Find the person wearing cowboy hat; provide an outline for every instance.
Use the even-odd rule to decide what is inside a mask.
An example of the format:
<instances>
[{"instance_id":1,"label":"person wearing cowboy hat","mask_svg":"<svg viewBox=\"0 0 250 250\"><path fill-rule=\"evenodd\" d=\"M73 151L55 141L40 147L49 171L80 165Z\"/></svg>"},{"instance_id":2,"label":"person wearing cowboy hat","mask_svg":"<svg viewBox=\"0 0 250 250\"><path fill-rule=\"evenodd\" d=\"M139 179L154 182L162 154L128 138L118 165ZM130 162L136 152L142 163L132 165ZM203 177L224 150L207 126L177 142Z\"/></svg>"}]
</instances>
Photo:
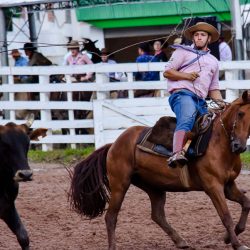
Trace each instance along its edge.
<instances>
[{"instance_id":1,"label":"person wearing cowboy hat","mask_svg":"<svg viewBox=\"0 0 250 250\"><path fill-rule=\"evenodd\" d=\"M35 47L33 43L25 43L23 48L26 55L29 59L28 66L48 66L52 65L52 62L46 57L41 53L37 52L37 48Z\"/></svg>"},{"instance_id":2,"label":"person wearing cowboy hat","mask_svg":"<svg viewBox=\"0 0 250 250\"><path fill-rule=\"evenodd\" d=\"M70 51L71 53L67 58L66 65L78 65L93 64L93 63L86 54L82 54L80 51L80 46L79 42L75 40L71 40L67 47ZM79 81L83 82L86 81L90 81L92 77L93 73L89 72L90 73L74 76L78 82Z\"/></svg>"},{"instance_id":3,"label":"person wearing cowboy hat","mask_svg":"<svg viewBox=\"0 0 250 250\"><path fill-rule=\"evenodd\" d=\"M168 92L170 93L169 102L171 108L176 115L177 123L173 140L173 155L168 160L168 167L184 166L187 162L187 161L183 147L187 140L187 132L192 130L197 115L202 115L208 112L207 110L205 98L209 95L212 99L223 100L219 88L219 73L218 60L211 54L208 48L208 44L215 42L219 39L219 32L215 27L205 22L199 22L185 30L184 35L185 37L193 42L193 47L181 45L173 45L172 47L176 49L173 53L165 69L164 77L168 79Z\"/></svg>"}]
</instances>

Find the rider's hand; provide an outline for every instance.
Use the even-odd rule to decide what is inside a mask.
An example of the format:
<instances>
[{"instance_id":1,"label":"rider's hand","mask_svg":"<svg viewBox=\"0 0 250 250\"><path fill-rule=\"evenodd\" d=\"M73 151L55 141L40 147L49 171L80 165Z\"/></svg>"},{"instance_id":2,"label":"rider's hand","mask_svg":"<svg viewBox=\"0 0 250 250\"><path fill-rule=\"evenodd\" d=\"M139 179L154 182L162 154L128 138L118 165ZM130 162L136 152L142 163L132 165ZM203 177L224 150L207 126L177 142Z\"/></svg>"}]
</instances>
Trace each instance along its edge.
<instances>
[{"instance_id":1,"label":"rider's hand","mask_svg":"<svg viewBox=\"0 0 250 250\"><path fill-rule=\"evenodd\" d=\"M187 77L187 80L194 81L200 76L197 72L192 72L190 73L186 73Z\"/></svg>"}]
</instances>

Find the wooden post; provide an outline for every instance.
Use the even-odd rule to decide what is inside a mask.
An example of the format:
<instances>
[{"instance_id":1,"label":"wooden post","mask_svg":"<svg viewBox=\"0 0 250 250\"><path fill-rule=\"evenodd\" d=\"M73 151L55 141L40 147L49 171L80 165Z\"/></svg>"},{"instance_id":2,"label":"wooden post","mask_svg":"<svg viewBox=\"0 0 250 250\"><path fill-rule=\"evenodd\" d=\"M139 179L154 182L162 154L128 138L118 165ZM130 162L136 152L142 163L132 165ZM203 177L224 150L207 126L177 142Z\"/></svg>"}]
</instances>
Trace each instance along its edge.
<instances>
[{"instance_id":1,"label":"wooden post","mask_svg":"<svg viewBox=\"0 0 250 250\"><path fill-rule=\"evenodd\" d=\"M95 143L95 147L96 149L104 145L105 144L104 140L103 129L103 111L102 100L93 100L93 108L94 126Z\"/></svg>"},{"instance_id":2,"label":"wooden post","mask_svg":"<svg viewBox=\"0 0 250 250\"><path fill-rule=\"evenodd\" d=\"M69 121L74 121L74 111L72 110L68 110L68 113ZM72 98L73 95L72 92L67 92L67 101L71 101L73 100L73 96ZM65 76L66 80L66 84L72 84L71 77L70 75L67 75ZM70 128L69 131L70 129L70 135L75 136L75 129ZM76 144L74 143L72 143L71 146L72 149L76 149Z\"/></svg>"},{"instance_id":3,"label":"wooden post","mask_svg":"<svg viewBox=\"0 0 250 250\"><path fill-rule=\"evenodd\" d=\"M133 81L133 72L129 72L127 73L128 77L128 83L132 83ZM128 97L129 99L134 98L134 91L133 90L129 90L128 93Z\"/></svg>"},{"instance_id":4,"label":"wooden post","mask_svg":"<svg viewBox=\"0 0 250 250\"><path fill-rule=\"evenodd\" d=\"M239 90L233 89L228 89L226 85L226 96L225 98L227 102L231 102L237 98L239 97ZM228 81L238 79L238 72L236 70L232 70L230 71L225 71L225 80Z\"/></svg>"},{"instance_id":5,"label":"wooden post","mask_svg":"<svg viewBox=\"0 0 250 250\"><path fill-rule=\"evenodd\" d=\"M106 83L110 81L109 80L107 76L103 73L96 73L96 83L101 85ZM99 100L108 99L109 95L109 93L107 92L101 91L97 91L96 94L97 100Z\"/></svg>"},{"instance_id":6,"label":"wooden post","mask_svg":"<svg viewBox=\"0 0 250 250\"><path fill-rule=\"evenodd\" d=\"M41 121L51 121L51 110L41 110ZM49 76L47 75L39 75L39 84L44 85L49 84ZM50 93L48 93L40 92L40 101L43 102L47 102L49 101L49 97ZM53 149L52 144L42 144L42 150L45 151L51 150ZM51 134L51 132L52 131L48 130L47 135Z\"/></svg>"},{"instance_id":7,"label":"wooden post","mask_svg":"<svg viewBox=\"0 0 250 250\"><path fill-rule=\"evenodd\" d=\"M12 121L16 119L15 114L15 110L10 110L10 120ZM10 102L14 102L15 100L15 93L11 92L9 94L9 100ZM9 75L8 77L8 81L10 85L14 85L14 79L13 75Z\"/></svg>"}]
</instances>

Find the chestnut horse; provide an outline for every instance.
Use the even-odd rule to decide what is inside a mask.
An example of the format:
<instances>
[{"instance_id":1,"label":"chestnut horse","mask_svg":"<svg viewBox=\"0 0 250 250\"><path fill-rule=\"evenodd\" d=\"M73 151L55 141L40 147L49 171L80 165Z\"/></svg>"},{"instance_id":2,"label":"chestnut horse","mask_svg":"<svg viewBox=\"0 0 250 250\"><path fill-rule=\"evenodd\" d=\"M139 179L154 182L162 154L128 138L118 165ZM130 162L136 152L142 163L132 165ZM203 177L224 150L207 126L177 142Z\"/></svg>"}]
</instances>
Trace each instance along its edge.
<instances>
[{"instance_id":1,"label":"chestnut horse","mask_svg":"<svg viewBox=\"0 0 250 250\"><path fill-rule=\"evenodd\" d=\"M210 197L227 232L224 239L225 243L231 243L234 250L243 250L250 249L240 243L237 236L244 231L250 207L250 200L236 185L235 181L241 170L241 162L240 155L246 148L247 140L250 134L250 93L245 91L242 96L230 104L214 121L211 138L207 149L204 155L189 162L188 167L191 178L189 188L185 187L179 179L180 168L168 168L166 158L141 151L136 145L138 137L145 127L141 126L135 126L128 129L112 144L108 144L93 152L89 157L77 164L71 177L70 199L72 207L75 211L92 219L104 213L106 203L109 203L105 218L108 236L109 249L116 249L115 232L117 217L125 195L130 185L133 184L146 192L149 196L151 203L152 211L151 215L153 220L168 234L178 248L188 248L188 244L170 225L165 218L164 207L166 199L166 191L173 192L203 191ZM239 203L242 208L240 219L235 227L227 205L226 199Z\"/></svg>"}]
</instances>

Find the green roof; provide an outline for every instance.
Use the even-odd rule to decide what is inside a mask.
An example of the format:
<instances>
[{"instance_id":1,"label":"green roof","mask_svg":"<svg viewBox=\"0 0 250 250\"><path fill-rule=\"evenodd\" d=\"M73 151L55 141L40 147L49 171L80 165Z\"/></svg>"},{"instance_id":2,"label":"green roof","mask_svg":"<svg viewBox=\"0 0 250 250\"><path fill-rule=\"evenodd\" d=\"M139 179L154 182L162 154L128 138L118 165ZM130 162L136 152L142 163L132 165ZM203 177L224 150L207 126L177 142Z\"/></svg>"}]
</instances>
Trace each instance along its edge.
<instances>
[{"instance_id":1,"label":"green roof","mask_svg":"<svg viewBox=\"0 0 250 250\"><path fill-rule=\"evenodd\" d=\"M109 28L128 27L162 25L176 24L180 23L183 17L200 16L217 16L219 21L231 21L230 8L230 0L192 0L176 1L128 0L94 0L90 1L84 0L78 0L78 5L80 6L76 11L78 21L83 21L88 22L95 26L102 28ZM249 2L250 0L241 0L242 3Z\"/></svg>"}]
</instances>

